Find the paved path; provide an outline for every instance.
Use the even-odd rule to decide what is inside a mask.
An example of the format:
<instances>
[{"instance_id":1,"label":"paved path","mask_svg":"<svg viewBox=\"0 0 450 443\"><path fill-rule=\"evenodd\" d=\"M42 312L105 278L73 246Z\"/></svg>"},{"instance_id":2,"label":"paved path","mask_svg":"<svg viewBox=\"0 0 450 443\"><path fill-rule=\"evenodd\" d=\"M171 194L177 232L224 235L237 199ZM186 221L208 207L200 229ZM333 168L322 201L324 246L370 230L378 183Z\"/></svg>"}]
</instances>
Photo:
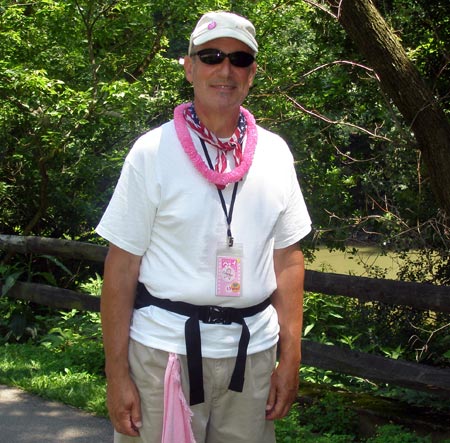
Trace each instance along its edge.
<instances>
[{"instance_id":1,"label":"paved path","mask_svg":"<svg viewBox=\"0 0 450 443\"><path fill-rule=\"evenodd\" d=\"M91 415L72 407L53 402L28 394L21 390L0 385L0 443L113 443L113 431L109 420Z\"/></svg>"}]
</instances>

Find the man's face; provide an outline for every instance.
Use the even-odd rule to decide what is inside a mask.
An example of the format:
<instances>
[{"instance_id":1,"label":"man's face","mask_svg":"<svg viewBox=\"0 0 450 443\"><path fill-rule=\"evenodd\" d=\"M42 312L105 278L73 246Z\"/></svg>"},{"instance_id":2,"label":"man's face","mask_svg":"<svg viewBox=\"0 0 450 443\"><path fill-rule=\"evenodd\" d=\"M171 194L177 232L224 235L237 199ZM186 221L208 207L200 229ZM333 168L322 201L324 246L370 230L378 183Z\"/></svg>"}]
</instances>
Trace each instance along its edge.
<instances>
[{"instance_id":1,"label":"man's face","mask_svg":"<svg viewBox=\"0 0 450 443\"><path fill-rule=\"evenodd\" d=\"M225 112L228 110L236 110L243 102L248 93L249 89L252 84L256 71L256 62L252 63L249 67L241 67L233 66L227 57L221 64L211 65L206 64L201 61L198 56L185 57L184 67L187 80L192 83L194 88L195 104L197 110L205 112ZM219 49L227 54L239 51L251 53L250 48L241 41L231 38L219 38L208 42L196 48L196 52L205 49Z\"/></svg>"}]
</instances>

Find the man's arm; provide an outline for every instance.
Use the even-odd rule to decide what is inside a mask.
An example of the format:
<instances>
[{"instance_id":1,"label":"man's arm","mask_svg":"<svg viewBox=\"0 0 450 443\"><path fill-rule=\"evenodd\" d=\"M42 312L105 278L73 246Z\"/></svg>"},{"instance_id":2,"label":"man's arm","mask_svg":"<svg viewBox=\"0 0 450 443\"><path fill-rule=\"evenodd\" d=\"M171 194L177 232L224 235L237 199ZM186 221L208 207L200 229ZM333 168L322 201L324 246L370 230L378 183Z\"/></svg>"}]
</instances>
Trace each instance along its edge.
<instances>
[{"instance_id":1,"label":"man's arm","mask_svg":"<svg viewBox=\"0 0 450 443\"><path fill-rule=\"evenodd\" d=\"M111 421L118 432L131 436L139 436L138 429L141 425L140 398L135 385L130 378L128 356L129 332L137 282L142 257L131 254L111 244L105 261L104 278L101 300L101 313L104 347L106 363L105 368L107 379L107 403Z\"/></svg>"},{"instance_id":2,"label":"man's arm","mask_svg":"<svg viewBox=\"0 0 450 443\"><path fill-rule=\"evenodd\" d=\"M271 385L267 406L266 418L272 420L284 417L288 412L298 393L299 371L301 356L301 338L303 317L304 257L297 244L274 251L274 262L277 285L277 289L272 296L272 303L278 314L280 328L279 341L279 358L277 367L272 374Z\"/></svg>"}]
</instances>

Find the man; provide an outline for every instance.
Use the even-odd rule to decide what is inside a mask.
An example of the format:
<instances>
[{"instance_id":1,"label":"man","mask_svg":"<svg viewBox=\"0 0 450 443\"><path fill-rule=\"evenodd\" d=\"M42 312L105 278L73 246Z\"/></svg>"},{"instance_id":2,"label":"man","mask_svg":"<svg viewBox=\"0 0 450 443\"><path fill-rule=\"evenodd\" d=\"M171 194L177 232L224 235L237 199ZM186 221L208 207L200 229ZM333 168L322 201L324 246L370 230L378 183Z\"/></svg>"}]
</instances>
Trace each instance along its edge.
<instances>
[{"instance_id":1,"label":"man","mask_svg":"<svg viewBox=\"0 0 450 443\"><path fill-rule=\"evenodd\" d=\"M108 387L107 402L117 442L180 442L166 436L177 431L179 410L187 411L196 443L274 443L273 420L284 417L297 395L300 348L304 263L297 242L310 231L310 221L296 177L291 153L281 138L255 125L254 117L241 106L251 87L256 71L255 56L258 50L254 27L247 19L231 13L218 12L203 15L191 36L189 54L184 61L185 76L194 89L194 103L177 106L172 121L141 136L128 155L113 197L97 229L98 233L111 242L106 261L101 306ZM174 412L166 401L176 377L182 378L181 408ZM181 367L180 373L172 373L167 364L175 358ZM276 345L280 356L275 368Z\"/></svg>"}]
</instances>

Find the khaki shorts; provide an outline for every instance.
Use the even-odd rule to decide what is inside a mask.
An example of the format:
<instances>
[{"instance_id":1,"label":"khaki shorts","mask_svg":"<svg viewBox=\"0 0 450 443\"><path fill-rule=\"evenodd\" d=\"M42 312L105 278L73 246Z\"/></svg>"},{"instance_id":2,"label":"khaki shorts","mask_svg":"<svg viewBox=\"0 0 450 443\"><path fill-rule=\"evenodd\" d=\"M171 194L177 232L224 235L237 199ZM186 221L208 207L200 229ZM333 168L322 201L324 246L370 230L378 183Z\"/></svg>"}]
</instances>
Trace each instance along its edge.
<instances>
[{"instance_id":1,"label":"khaki shorts","mask_svg":"<svg viewBox=\"0 0 450 443\"><path fill-rule=\"evenodd\" d=\"M240 394L227 389L235 363L235 358L214 359L204 358L203 363L205 402L191 407L193 413L192 426L196 443L275 443L274 422L265 420L265 410L270 384L270 377L275 365L276 346L268 350L248 356L246 365L244 389ZM130 344L129 357L132 376L140 393L143 425L140 431L140 437L128 437L115 432L114 443L161 443L164 396L164 377L169 353L144 346L132 340ZM189 400L186 356L180 356L182 384L185 397Z\"/></svg>"}]
</instances>

